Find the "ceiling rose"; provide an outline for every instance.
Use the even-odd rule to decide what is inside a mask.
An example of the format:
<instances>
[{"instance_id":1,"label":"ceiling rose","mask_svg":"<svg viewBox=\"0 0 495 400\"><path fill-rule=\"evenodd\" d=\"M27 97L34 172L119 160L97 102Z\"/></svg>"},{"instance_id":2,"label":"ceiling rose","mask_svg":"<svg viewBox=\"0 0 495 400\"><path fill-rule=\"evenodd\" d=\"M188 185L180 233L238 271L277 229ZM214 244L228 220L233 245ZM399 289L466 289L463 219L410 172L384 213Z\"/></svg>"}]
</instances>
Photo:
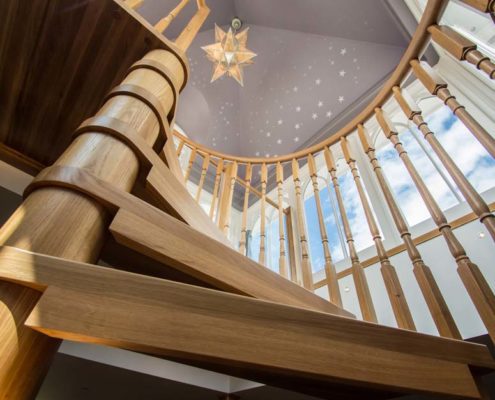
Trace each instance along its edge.
<instances>
[{"instance_id":1,"label":"ceiling rose","mask_svg":"<svg viewBox=\"0 0 495 400\"><path fill-rule=\"evenodd\" d=\"M255 53L246 48L248 33L248 28L241 32L237 33L237 29L240 28L240 20L234 19L227 33L215 24L215 43L201 48L206 52L208 59L214 63L213 73L211 82L213 82L225 74L233 78L243 87L243 68L247 65L253 64L253 59L256 55Z\"/></svg>"}]
</instances>

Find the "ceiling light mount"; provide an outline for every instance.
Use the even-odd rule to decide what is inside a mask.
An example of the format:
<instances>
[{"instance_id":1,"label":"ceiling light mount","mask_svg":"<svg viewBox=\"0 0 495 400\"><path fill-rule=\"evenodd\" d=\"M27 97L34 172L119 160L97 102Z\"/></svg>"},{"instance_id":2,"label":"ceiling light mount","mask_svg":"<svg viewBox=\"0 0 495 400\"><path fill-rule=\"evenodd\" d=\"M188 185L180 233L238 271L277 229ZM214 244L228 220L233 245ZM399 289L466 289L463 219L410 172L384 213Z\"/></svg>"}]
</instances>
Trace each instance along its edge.
<instances>
[{"instance_id":1,"label":"ceiling light mount","mask_svg":"<svg viewBox=\"0 0 495 400\"><path fill-rule=\"evenodd\" d=\"M237 17L234 17L231 22L231 26L234 31L239 31L241 28L243 24L241 19Z\"/></svg>"}]
</instances>

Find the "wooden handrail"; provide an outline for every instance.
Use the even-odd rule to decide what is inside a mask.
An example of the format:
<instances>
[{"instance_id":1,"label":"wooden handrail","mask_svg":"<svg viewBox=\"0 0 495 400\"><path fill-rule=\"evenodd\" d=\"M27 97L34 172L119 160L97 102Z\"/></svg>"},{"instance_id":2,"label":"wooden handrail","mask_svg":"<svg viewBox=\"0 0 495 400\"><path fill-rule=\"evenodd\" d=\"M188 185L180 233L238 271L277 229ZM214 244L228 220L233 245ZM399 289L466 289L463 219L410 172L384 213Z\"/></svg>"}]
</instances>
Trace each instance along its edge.
<instances>
[{"instance_id":1,"label":"wooden handrail","mask_svg":"<svg viewBox=\"0 0 495 400\"><path fill-rule=\"evenodd\" d=\"M306 157L310 154L316 153L321 151L326 147L339 142L340 138L348 135L353 132L358 124L363 123L374 116L374 109L383 105L391 95L393 87L399 85L410 71L410 62L415 59L419 58L430 37L428 30L430 26L436 23L444 8L448 1L446 0L429 0L416 30L405 52L398 65L390 77L376 96L361 112L337 132L331 135L326 139L305 149L281 156L268 158L254 157L247 157L231 155L214 150L188 138L174 130L174 135L197 150L215 157L230 161L235 161L240 164L271 164L289 162L293 159L298 159Z\"/></svg>"}]
</instances>

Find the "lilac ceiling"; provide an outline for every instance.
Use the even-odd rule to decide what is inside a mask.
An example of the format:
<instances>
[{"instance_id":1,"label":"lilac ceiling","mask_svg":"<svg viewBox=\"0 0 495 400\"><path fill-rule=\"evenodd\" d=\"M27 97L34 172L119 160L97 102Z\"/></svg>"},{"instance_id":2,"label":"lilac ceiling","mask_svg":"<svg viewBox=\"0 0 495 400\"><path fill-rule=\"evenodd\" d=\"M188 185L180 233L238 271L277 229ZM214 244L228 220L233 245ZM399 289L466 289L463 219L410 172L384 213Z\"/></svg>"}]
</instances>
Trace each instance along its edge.
<instances>
[{"instance_id":1,"label":"lilac ceiling","mask_svg":"<svg viewBox=\"0 0 495 400\"><path fill-rule=\"evenodd\" d=\"M309 142L329 136L337 122L342 122L343 116L362 98L374 90L396 66L407 44L407 39L397 19L383 0L208 0L212 12L203 31L198 36L188 52L191 68L191 77L188 85L181 95L176 121L192 139L223 152L248 156L273 156L295 151ZM239 16L250 29L248 47L258 54L253 65L245 68L243 88L230 78L224 77L210 84L212 65L205 57L200 47L214 42L213 24L227 25L234 15ZM153 24L177 3L167 0L146 0L139 12ZM182 21L178 18L165 34L170 38L175 37L193 12L196 4L194 0L182 17Z\"/></svg>"}]
</instances>

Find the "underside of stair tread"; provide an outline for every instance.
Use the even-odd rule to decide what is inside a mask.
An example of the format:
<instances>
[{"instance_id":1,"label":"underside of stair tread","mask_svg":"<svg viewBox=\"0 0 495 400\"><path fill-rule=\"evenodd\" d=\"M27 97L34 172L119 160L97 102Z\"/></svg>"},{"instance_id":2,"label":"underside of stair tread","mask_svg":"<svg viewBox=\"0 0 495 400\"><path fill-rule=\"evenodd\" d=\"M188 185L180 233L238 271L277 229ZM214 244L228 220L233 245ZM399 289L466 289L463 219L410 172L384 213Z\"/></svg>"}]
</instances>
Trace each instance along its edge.
<instances>
[{"instance_id":1,"label":"underside of stair tread","mask_svg":"<svg viewBox=\"0 0 495 400\"><path fill-rule=\"evenodd\" d=\"M42 298L27 321L28 326L55 337L110 345L153 354L237 369L240 376L250 377L254 370L285 387L298 380L314 383L338 392L337 388L362 387L385 393L441 393L475 399L477 391L469 366L490 369L495 365L486 347L372 324L332 315L163 280L31 253L3 246L0 251L0 277L44 291Z\"/></svg>"}]
</instances>

